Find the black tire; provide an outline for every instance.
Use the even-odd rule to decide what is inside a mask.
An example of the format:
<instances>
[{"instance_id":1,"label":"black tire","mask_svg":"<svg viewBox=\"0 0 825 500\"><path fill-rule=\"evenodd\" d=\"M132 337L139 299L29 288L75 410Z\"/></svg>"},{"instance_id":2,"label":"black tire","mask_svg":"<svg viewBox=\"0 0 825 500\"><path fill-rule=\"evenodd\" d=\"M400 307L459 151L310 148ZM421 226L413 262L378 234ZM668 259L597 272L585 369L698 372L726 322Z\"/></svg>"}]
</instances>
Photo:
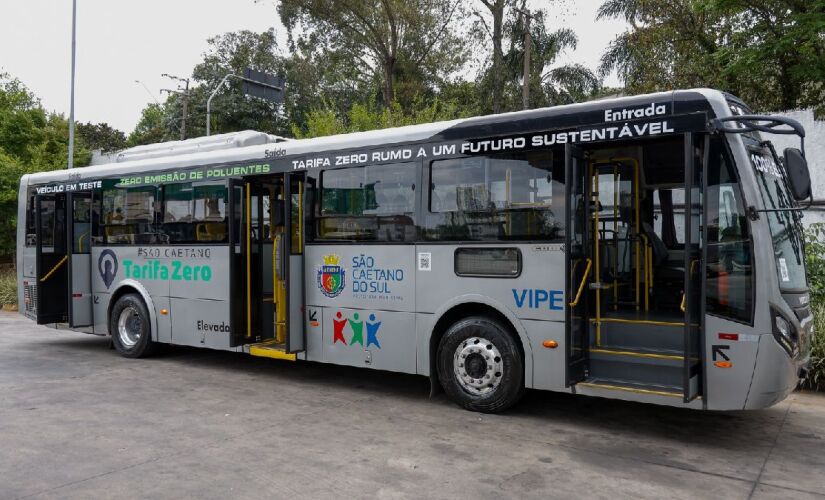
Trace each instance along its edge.
<instances>
[{"instance_id":1,"label":"black tire","mask_svg":"<svg viewBox=\"0 0 825 500\"><path fill-rule=\"evenodd\" d=\"M126 294L119 298L111 310L109 321L109 330L115 350L124 357L131 358L138 358L150 355L155 351L157 344L151 340L151 321L146 305L140 296L136 294ZM124 325L120 324L122 318Z\"/></svg>"},{"instance_id":2,"label":"black tire","mask_svg":"<svg viewBox=\"0 0 825 500\"><path fill-rule=\"evenodd\" d=\"M438 376L442 386L449 397L458 404L468 410L486 413L500 412L514 405L524 393L524 368L523 357L516 341L511 333L500 322L488 317L476 316L461 320L451 326L441 339L437 353Z\"/></svg>"}]
</instances>

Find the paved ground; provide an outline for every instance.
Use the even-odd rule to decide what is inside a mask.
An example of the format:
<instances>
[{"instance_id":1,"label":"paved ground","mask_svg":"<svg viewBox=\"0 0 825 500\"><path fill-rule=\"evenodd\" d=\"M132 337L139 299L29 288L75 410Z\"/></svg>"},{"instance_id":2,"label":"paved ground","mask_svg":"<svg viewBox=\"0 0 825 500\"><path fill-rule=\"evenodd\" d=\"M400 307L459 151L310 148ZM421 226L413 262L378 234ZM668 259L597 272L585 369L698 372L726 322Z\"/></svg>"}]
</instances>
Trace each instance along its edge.
<instances>
[{"instance_id":1,"label":"paved ground","mask_svg":"<svg viewBox=\"0 0 825 500\"><path fill-rule=\"evenodd\" d=\"M428 400L428 383L424 378L305 363L289 363L225 353L177 348L149 360L126 360L114 354L105 338L36 327L16 314L0 313L0 498L279 498L526 498L560 498L574 495L596 498L822 498L825 491L825 394L798 394L772 409L745 413L705 413L552 393L528 392L524 402L504 416L479 415L459 409L442 397Z\"/></svg>"}]
</instances>

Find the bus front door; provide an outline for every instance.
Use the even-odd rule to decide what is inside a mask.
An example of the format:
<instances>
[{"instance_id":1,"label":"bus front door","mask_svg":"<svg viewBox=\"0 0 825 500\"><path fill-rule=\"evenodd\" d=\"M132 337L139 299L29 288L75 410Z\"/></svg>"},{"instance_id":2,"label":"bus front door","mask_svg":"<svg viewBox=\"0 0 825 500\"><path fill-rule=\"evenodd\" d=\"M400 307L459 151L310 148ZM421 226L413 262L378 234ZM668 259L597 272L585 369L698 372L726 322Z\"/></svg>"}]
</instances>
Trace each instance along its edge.
<instances>
[{"instance_id":1,"label":"bus front door","mask_svg":"<svg viewBox=\"0 0 825 500\"><path fill-rule=\"evenodd\" d=\"M590 257L590 238L588 231L590 216L590 191L588 187L589 177L586 167L584 152L578 147L568 144L566 148L566 172L567 226L565 251L566 267L566 334L565 338L566 370L566 387L582 381L587 377L590 330L590 295L589 290L594 263Z\"/></svg>"},{"instance_id":2,"label":"bus front door","mask_svg":"<svg viewBox=\"0 0 825 500\"><path fill-rule=\"evenodd\" d=\"M68 258L66 241L67 237L67 204L66 193L39 195L35 196L36 264L36 291L34 299L36 306L36 320L38 324L64 323L68 318Z\"/></svg>"},{"instance_id":3,"label":"bus front door","mask_svg":"<svg viewBox=\"0 0 825 500\"><path fill-rule=\"evenodd\" d=\"M71 215L68 219L68 233L70 241L68 254L68 289L70 293L68 313L69 327L85 327L93 325L91 277L91 271L92 207L91 192L74 192L67 195L67 209Z\"/></svg>"}]
</instances>

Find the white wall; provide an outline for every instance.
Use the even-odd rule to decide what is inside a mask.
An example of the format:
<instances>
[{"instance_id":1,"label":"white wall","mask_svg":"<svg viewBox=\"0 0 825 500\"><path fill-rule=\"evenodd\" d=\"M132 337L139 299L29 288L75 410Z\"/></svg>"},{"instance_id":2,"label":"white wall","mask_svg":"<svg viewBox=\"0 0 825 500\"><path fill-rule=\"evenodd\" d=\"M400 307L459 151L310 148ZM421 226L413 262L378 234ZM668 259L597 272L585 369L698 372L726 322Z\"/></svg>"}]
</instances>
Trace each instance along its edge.
<instances>
[{"instance_id":1,"label":"white wall","mask_svg":"<svg viewBox=\"0 0 825 500\"><path fill-rule=\"evenodd\" d=\"M804 219L805 225L817 222L825 222L825 121L816 121L812 110L782 112L776 114L794 119L800 122L806 130L805 149L811 175L814 201L824 205L815 207L806 212ZM786 136L776 135L766 136L775 146L779 155L787 147L799 147L799 138L791 135Z\"/></svg>"}]
</instances>

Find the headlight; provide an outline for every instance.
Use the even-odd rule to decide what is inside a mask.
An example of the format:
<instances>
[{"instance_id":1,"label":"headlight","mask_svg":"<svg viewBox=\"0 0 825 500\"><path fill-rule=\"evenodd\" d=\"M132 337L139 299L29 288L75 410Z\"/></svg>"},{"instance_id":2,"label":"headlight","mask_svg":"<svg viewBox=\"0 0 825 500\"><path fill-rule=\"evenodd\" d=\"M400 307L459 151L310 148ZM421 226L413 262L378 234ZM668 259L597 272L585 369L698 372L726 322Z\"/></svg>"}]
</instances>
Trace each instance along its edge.
<instances>
[{"instance_id":1,"label":"headlight","mask_svg":"<svg viewBox=\"0 0 825 500\"><path fill-rule=\"evenodd\" d=\"M798 351L798 336L794 327L782 314L773 309L774 320L773 329L773 334L776 340L788 354L789 356L794 357Z\"/></svg>"}]
</instances>

